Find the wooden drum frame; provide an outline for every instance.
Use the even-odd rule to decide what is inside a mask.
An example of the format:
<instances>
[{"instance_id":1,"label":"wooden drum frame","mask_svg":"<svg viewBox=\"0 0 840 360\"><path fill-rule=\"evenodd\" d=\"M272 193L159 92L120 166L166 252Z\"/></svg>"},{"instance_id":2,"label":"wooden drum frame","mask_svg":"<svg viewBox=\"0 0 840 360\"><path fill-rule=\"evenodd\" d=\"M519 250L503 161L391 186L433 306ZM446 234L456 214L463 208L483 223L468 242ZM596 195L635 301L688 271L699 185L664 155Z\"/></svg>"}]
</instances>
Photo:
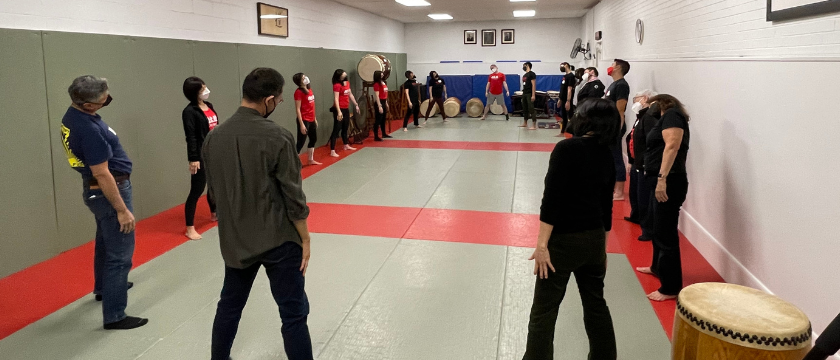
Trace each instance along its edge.
<instances>
[{"instance_id":1,"label":"wooden drum frame","mask_svg":"<svg viewBox=\"0 0 840 360\"><path fill-rule=\"evenodd\" d=\"M671 357L672 360L801 360L811 349L812 331L810 323L806 315L796 307L774 296L754 289L732 284L718 283L702 283L690 286L682 290L677 301L677 310L675 315Z\"/></svg>"},{"instance_id":2,"label":"wooden drum frame","mask_svg":"<svg viewBox=\"0 0 840 360\"><path fill-rule=\"evenodd\" d=\"M483 114L484 110L484 104L478 97L474 97L467 102L466 108L466 112L469 117L474 118L479 117Z\"/></svg>"}]
</instances>

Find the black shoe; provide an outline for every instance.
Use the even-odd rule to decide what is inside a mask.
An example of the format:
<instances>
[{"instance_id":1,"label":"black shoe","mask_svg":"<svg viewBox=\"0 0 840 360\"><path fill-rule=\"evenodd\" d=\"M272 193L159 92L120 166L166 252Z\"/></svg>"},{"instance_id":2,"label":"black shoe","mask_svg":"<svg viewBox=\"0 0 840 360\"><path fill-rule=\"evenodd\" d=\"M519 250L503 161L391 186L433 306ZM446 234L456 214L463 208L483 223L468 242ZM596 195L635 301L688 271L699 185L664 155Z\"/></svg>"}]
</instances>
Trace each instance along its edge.
<instances>
[{"instance_id":1,"label":"black shoe","mask_svg":"<svg viewBox=\"0 0 840 360\"><path fill-rule=\"evenodd\" d=\"M386 138L392 138L392 136L388 135L384 135L381 137Z\"/></svg>"},{"instance_id":2,"label":"black shoe","mask_svg":"<svg viewBox=\"0 0 840 360\"><path fill-rule=\"evenodd\" d=\"M379 142L383 141L383 139L378 137L377 137L373 140Z\"/></svg>"},{"instance_id":3,"label":"black shoe","mask_svg":"<svg viewBox=\"0 0 840 360\"><path fill-rule=\"evenodd\" d=\"M104 327L107 330L126 330L138 328L143 326L148 323L148 319L141 318L128 316L124 319L115 323L105 324Z\"/></svg>"},{"instance_id":4,"label":"black shoe","mask_svg":"<svg viewBox=\"0 0 840 360\"><path fill-rule=\"evenodd\" d=\"M509 121L509 114L505 114L506 120L507 121Z\"/></svg>"},{"instance_id":5,"label":"black shoe","mask_svg":"<svg viewBox=\"0 0 840 360\"><path fill-rule=\"evenodd\" d=\"M640 236L638 239L638 241L652 241L653 239L643 236Z\"/></svg>"},{"instance_id":6,"label":"black shoe","mask_svg":"<svg viewBox=\"0 0 840 360\"><path fill-rule=\"evenodd\" d=\"M637 219L630 217L624 217L624 221L625 220L632 223L639 225L640 223L641 222Z\"/></svg>"},{"instance_id":7,"label":"black shoe","mask_svg":"<svg viewBox=\"0 0 840 360\"><path fill-rule=\"evenodd\" d=\"M102 295L98 294L95 295L95 300L98 301L102 301ZM133 287L134 283L133 282L129 282L128 281L127 286L128 284L127 289L131 289Z\"/></svg>"}]
</instances>

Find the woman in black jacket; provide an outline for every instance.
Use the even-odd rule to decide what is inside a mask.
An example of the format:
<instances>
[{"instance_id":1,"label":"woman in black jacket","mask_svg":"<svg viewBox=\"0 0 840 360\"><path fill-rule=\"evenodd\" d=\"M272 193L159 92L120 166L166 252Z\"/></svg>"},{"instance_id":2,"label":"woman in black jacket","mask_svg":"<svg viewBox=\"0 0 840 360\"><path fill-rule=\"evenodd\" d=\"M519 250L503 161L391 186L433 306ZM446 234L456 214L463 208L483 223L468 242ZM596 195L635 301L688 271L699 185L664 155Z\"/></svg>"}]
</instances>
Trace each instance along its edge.
<instances>
[{"instance_id":1,"label":"woman in black jacket","mask_svg":"<svg viewBox=\"0 0 840 360\"><path fill-rule=\"evenodd\" d=\"M183 83L183 93L190 103L185 107L182 113L182 120L186 138L189 166L191 177L191 189L185 204L186 236L192 240L198 240L203 237L195 230L194 221L197 203L206 188L206 178L201 157L202 146L206 136L218 123L218 116L211 103L207 102L210 92L203 80L197 77L189 77ZM215 203L208 193L207 199L211 213L211 221L217 221Z\"/></svg>"},{"instance_id":2,"label":"woman in black jacket","mask_svg":"<svg viewBox=\"0 0 840 360\"><path fill-rule=\"evenodd\" d=\"M618 138L620 116L613 102L603 99L593 99L580 103L573 122L576 136L558 143L552 153L545 181L545 187L540 214L540 225L537 247L531 257L535 262L534 272L537 276L529 323L526 350L523 360L553 359L555 330L559 307L565 295L567 284L573 274L578 286L583 306L585 325L590 347L589 359L614 360L617 356L615 333L609 309L604 298L604 280L607 264L606 243L611 226L613 203L612 197L615 181L615 167L609 146Z\"/></svg>"}]
</instances>

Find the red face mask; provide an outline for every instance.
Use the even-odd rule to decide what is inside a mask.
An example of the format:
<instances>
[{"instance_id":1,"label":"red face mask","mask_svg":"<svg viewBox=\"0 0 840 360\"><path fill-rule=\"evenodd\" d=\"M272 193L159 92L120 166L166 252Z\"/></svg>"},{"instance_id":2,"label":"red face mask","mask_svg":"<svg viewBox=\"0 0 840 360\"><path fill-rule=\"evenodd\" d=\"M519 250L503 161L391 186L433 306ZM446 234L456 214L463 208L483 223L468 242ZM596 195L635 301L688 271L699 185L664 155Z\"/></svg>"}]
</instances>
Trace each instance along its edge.
<instances>
[{"instance_id":1,"label":"red face mask","mask_svg":"<svg viewBox=\"0 0 840 360\"><path fill-rule=\"evenodd\" d=\"M610 76L611 76L614 70L614 67L609 67L607 70L607 75Z\"/></svg>"}]
</instances>

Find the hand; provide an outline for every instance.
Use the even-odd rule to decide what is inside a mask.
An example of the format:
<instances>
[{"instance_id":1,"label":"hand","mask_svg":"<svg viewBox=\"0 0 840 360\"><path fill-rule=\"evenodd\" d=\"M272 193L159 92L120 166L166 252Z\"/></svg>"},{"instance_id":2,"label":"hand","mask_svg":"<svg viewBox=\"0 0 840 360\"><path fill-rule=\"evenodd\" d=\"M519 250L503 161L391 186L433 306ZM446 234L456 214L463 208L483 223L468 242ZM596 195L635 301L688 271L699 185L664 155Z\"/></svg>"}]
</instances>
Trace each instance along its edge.
<instances>
[{"instance_id":1,"label":"hand","mask_svg":"<svg viewBox=\"0 0 840 360\"><path fill-rule=\"evenodd\" d=\"M486 97L490 97L490 93L488 91L485 95Z\"/></svg>"},{"instance_id":2,"label":"hand","mask_svg":"<svg viewBox=\"0 0 840 360\"><path fill-rule=\"evenodd\" d=\"M189 162L189 166L190 172L191 175L195 175L200 168L200 162L196 161L194 162Z\"/></svg>"},{"instance_id":3,"label":"hand","mask_svg":"<svg viewBox=\"0 0 840 360\"><path fill-rule=\"evenodd\" d=\"M510 94L508 90L506 93L506 97L507 95L509 98Z\"/></svg>"},{"instance_id":4,"label":"hand","mask_svg":"<svg viewBox=\"0 0 840 360\"><path fill-rule=\"evenodd\" d=\"M380 113L384 113L383 108L380 104L378 107L378 109Z\"/></svg>"},{"instance_id":5,"label":"hand","mask_svg":"<svg viewBox=\"0 0 840 360\"><path fill-rule=\"evenodd\" d=\"M413 106L411 102L408 103L408 108L411 109L413 109Z\"/></svg>"},{"instance_id":6,"label":"hand","mask_svg":"<svg viewBox=\"0 0 840 360\"><path fill-rule=\"evenodd\" d=\"M302 248L302 260L301 265L299 270L303 273L303 276L305 276L309 261L310 257L310 239L303 239L301 244Z\"/></svg>"},{"instance_id":7,"label":"hand","mask_svg":"<svg viewBox=\"0 0 840 360\"><path fill-rule=\"evenodd\" d=\"M318 124L317 119L313 119L315 120L313 121L316 127L318 126Z\"/></svg>"},{"instance_id":8,"label":"hand","mask_svg":"<svg viewBox=\"0 0 840 360\"><path fill-rule=\"evenodd\" d=\"M535 100L535 95L532 95L531 97L531 101L534 102Z\"/></svg>"},{"instance_id":9,"label":"hand","mask_svg":"<svg viewBox=\"0 0 840 360\"><path fill-rule=\"evenodd\" d=\"M338 121L342 121L343 119L343 114L339 108L337 111L337 119Z\"/></svg>"},{"instance_id":10,"label":"hand","mask_svg":"<svg viewBox=\"0 0 840 360\"><path fill-rule=\"evenodd\" d=\"M548 270L549 268L552 272L556 272L556 271L551 263L550 256L549 252L547 248L539 249L541 248L536 248L534 252L528 260L535 260L534 275L538 275L539 279L547 279L549 275Z\"/></svg>"},{"instance_id":11,"label":"hand","mask_svg":"<svg viewBox=\"0 0 840 360\"><path fill-rule=\"evenodd\" d=\"M120 222L120 231L125 234L128 234L135 230L135 218L131 212L126 209L117 213L119 224Z\"/></svg>"},{"instance_id":12,"label":"hand","mask_svg":"<svg viewBox=\"0 0 840 360\"><path fill-rule=\"evenodd\" d=\"M307 135L307 130L305 125L302 121L300 124L300 133L303 135Z\"/></svg>"},{"instance_id":13,"label":"hand","mask_svg":"<svg viewBox=\"0 0 840 360\"><path fill-rule=\"evenodd\" d=\"M659 178L655 191L655 196L657 200L658 201L662 203L668 201L667 190L667 186L666 179L664 178Z\"/></svg>"},{"instance_id":14,"label":"hand","mask_svg":"<svg viewBox=\"0 0 840 360\"><path fill-rule=\"evenodd\" d=\"M358 114L360 113L360 109L357 103L355 106L355 113Z\"/></svg>"},{"instance_id":15,"label":"hand","mask_svg":"<svg viewBox=\"0 0 840 360\"><path fill-rule=\"evenodd\" d=\"M571 101L567 101L565 105L565 110L568 111L570 110L571 105Z\"/></svg>"}]
</instances>

